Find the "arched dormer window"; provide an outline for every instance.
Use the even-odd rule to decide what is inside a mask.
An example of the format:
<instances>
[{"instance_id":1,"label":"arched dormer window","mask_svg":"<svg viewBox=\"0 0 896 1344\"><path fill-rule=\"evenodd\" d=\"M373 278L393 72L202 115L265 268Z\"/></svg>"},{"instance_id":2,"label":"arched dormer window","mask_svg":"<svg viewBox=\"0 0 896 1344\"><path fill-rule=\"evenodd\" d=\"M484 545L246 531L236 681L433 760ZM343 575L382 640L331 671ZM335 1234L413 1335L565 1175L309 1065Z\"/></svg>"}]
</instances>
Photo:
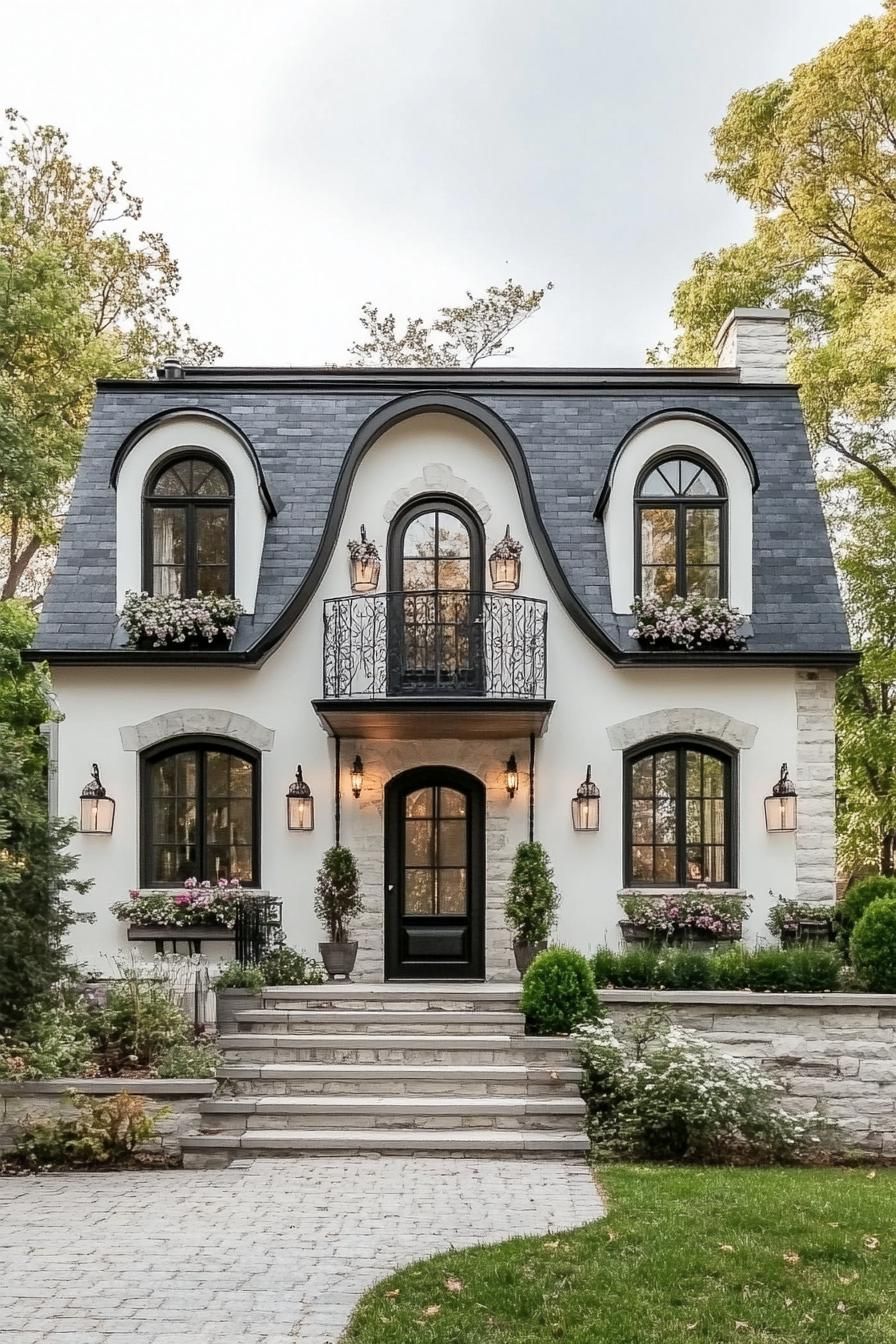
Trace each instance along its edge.
<instances>
[{"instance_id":1,"label":"arched dormer window","mask_svg":"<svg viewBox=\"0 0 896 1344\"><path fill-rule=\"evenodd\" d=\"M656 597L666 601L676 596L697 596L715 599L727 596L727 499L723 479L705 459L688 455L687 450L677 449L647 464L638 479L635 500L635 591L645 598Z\"/></svg>"},{"instance_id":2,"label":"arched dormer window","mask_svg":"<svg viewBox=\"0 0 896 1344\"><path fill-rule=\"evenodd\" d=\"M219 459L196 450L186 450L183 454L167 458L150 476L144 498L143 587L154 596L192 597L199 593L222 595L234 593L233 557L234 551L234 493L232 475Z\"/></svg>"}]
</instances>

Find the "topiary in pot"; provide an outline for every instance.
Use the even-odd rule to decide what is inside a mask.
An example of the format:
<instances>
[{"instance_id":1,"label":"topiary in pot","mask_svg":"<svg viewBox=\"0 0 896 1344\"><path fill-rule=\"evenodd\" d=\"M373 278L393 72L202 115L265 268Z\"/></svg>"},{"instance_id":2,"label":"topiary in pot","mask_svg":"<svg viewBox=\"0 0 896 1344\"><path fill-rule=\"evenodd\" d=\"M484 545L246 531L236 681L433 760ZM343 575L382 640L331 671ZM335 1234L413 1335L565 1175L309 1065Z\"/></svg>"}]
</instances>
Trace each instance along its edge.
<instances>
[{"instance_id":1,"label":"topiary in pot","mask_svg":"<svg viewBox=\"0 0 896 1344\"><path fill-rule=\"evenodd\" d=\"M871 992L896 993L896 899L873 901L853 929L850 946L854 971L862 986Z\"/></svg>"},{"instance_id":2,"label":"topiary in pot","mask_svg":"<svg viewBox=\"0 0 896 1344\"><path fill-rule=\"evenodd\" d=\"M546 948L549 934L556 921L559 896L546 850L540 842L521 842L516 851L505 903L505 918L513 934L514 954L518 971L523 975L536 955Z\"/></svg>"},{"instance_id":3,"label":"topiary in pot","mask_svg":"<svg viewBox=\"0 0 896 1344\"><path fill-rule=\"evenodd\" d=\"M586 957L575 950L563 947L554 947L538 954L524 975L520 1005L530 1028L535 1034L569 1034L576 1025L595 1019L599 1008L593 973Z\"/></svg>"},{"instance_id":4,"label":"topiary in pot","mask_svg":"<svg viewBox=\"0 0 896 1344\"><path fill-rule=\"evenodd\" d=\"M350 850L341 846L334 846L326 851L317 878L314 908L316 915L329 934L329 941L318 944L330 980L341 974L349 981L357 957L358 943L348 939L348 925L363 912L356 861Z\"/></svg>"}]
</instances>

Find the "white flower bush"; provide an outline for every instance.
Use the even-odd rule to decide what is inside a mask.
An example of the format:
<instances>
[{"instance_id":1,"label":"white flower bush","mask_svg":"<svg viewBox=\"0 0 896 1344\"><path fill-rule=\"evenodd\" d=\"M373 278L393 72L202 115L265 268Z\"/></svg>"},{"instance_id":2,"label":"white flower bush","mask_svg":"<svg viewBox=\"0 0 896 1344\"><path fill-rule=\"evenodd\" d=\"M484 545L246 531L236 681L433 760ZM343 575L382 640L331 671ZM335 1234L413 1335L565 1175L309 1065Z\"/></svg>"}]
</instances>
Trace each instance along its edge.
<instances>
[{"instance_id":1,"label":"white flower bush","mask_svg":"<svg viewBox=\"0 0 896 1344\"><path fill-rule=\"evenodd\" d=\"M127 591L122 608L121 620L131 644L148 643L155 648L171 647L191 642L211 644L221 637L231 640L236 632L237 619L244 609L238 598L198 593L195 597L155 596Z\"/></svg>"},{"instance_id":2,"label":"white flower bush","mask_svg":"<svg viewBox=\"0 0 896 1344\"><path fill-rule=\"evenodd\" d=\"M702 1162L747 1161L794 1161L809 1157L831 1125L820 1116L793 1116L780 1105L783 1089L749 1061L718 1052L691 1031L672 1025L662 1013L655 1013L620 1035L607 1020L582 1025L573 1032L583 1070L582 1090L588 1107L590 1132L596 1151L623 1157Z\"/></svg>"},{"instance_id":3,"label":"white flower bush","mask_svg":"<svg viewBox=\"0 0 896 1344\"><path fill-rule=\"evenodd\" d=\"M714 600L696 596L680 597L664 600L656 597L644 598L639 596L633 601L632 610L635 623L628 633L646 644L695 649L711 647L738 648L744 643L740 633L744 619L743 614L723 599Z\"/></svg>"}]
</instances>

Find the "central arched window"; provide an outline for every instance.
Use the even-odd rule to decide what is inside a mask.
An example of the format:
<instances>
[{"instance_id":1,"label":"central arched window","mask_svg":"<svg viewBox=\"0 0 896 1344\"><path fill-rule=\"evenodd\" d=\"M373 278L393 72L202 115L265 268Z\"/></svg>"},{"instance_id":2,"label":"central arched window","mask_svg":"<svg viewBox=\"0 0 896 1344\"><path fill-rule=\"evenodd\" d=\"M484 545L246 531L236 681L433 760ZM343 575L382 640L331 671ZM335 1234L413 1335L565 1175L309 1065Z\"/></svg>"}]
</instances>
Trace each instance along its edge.
<instances>
[{"instance_id":1,"label":"central arched window","mask_svg":"<svg viewBox=\"0 0 896 1344\"><path fill-rule=\"evenodd\" d=\"M626 829L625 886L734 886L734 772L732 756L699 740L687 741L666 741L635 749L625 756L625 803Z\"/></svg>"},{"instance_id":2,"label":"central arched window","mask_svg":"<svg viewBox=\"0 0 896 1344\"><path fill-rule=\"evenodd\" d=\"M636 590L645 598L655 597L667 601L676 596L698 596L713 599L727 596L726 499L722 480L705 461L677 452L648 464L639 478L636 495L635 564Z\"/></svg>"},{"instance_id":3,"label":"central arched window","mask_svg":"<svg viewBox=\"0 0 896 1344\"><path fill-rule=\"evenodd\" d=\"M476 691L482 681L481 626L484 545L481 523L461 502L446 498L417 499L396 517L389 536L389 585L394 594L390 635L391 681L395 689L437 691L452 687Z\"/></svg>"},{"instance_id":4,"label":"central arched window","mask_svg":"<svg viewBox=\"0 0 896 1344\"><path fill-rule=\"evenodd\" d=\"M166 461L150 477L144 499L144 542L143 587L154 596L191 597L198 593L224 595L233 593L233 483L229 471L218 459L193 451Z\"/></svg>"},{"instance_id":5,"label":"central arched window","mask_svg":"<svg viewBox=\"0 0 896 1344\"><path fill-rule=\"evenodd\" d=\"M158 748L142 757L142 842L141 886L175 886L190 877L214 882L221 878L236 878L249 887L259 885L259 809L258 760L253 752L210 737Z\"/></svg>"}]
</instances>

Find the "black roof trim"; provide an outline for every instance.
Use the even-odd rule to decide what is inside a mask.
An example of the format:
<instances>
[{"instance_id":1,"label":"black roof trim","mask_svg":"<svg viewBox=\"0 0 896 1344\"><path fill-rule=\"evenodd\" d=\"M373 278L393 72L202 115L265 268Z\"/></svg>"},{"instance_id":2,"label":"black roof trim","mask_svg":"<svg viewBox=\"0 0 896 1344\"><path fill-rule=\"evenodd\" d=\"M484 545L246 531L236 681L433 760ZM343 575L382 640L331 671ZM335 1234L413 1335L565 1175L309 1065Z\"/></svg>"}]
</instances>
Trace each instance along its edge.
<instances>
[{"instance_id":1,"label":"black roof trim","mask_svg":"<svg viewBox=\"0 0 896 1344\"><path fill-rule=\"evenodd\" d=\"M614 451L601 488L597 496L594 511L594 517L601 517L608 502L615 470L620 457L632 439L651 426L673 419L688 419L707 426L725 437L739 453L750 475L753 494L760 484L759 473L753 455L741 437L727 424L709 413L685 407L650 413L628 430ZM794 390L788 386L788 391Z\"/></svg>"},{"instance_id":2,"label":"black roof trim","mask_svg":"<svg viewBox=\"0 0 896 1344\"><path fill-rule=\"evenodd\" d=\"M110 486L115 490L122 465L130 452L144 436L165 421L181 418L203 418L214 422L227 430L238 440L249 456L255 475L259 494L268 517L275 517L278 511L274 498L267 485L258 455L254 447L242 429L226 416L216 411L201 407L187 407L182 406L157 413L139 424L129 433L117 450L112 465L110 475ZM149 384L158 391L158 382Z\"/></svg>"}]
</instances>

